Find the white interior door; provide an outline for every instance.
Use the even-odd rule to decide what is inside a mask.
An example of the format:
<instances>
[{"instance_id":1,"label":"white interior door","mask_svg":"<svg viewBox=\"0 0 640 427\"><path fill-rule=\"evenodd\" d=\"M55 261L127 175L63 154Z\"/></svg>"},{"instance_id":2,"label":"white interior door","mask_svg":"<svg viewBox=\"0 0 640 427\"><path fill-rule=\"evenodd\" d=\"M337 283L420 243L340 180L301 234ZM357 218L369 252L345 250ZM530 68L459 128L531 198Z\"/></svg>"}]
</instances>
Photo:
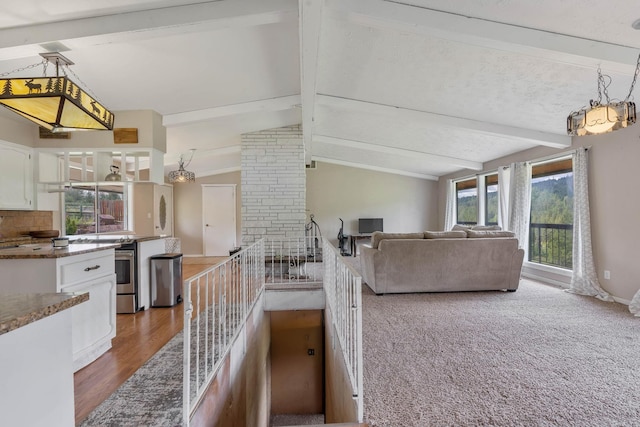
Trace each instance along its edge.
<instances>
[{"instance_id":1,"label":"white interior door","mask_svg":"<svg viewBox=\"0 0 640 427\"><path fill-rule=\"evenodd\" d=\"M202 189L203 213L203 230L204 256L228 256L230 250L236 247L236 185L203 185Z\"/></svg>"},{"instance_id":2,"label":"white interior door","mask_svg":"<svg viewBox=\"0 0 640 427\"><path fill-rule=\"evenodd\" d=\"M173 236L173 187L166 185L154 185L154 235L159 236Z\"/></svg>"}]
</instances>

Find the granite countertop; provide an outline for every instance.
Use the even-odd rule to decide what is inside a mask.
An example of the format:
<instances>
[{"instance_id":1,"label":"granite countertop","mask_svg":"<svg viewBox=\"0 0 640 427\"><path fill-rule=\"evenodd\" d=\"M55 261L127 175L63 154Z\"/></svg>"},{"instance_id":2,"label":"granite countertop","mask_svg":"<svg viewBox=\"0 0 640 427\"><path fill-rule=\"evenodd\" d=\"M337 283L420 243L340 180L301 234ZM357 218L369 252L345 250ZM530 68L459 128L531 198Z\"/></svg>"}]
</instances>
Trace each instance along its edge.
<instances>
[{"instance_id":1,"label":"granite countertop","mask_svg":"<svg viewBox=\"0 0 640 427\"><path fill-rule=\"evenodd\" d=\"M104 240L112 240L116 239L129 240L134 240L137 242L141 242L166 238L167 236L144 235L130 234L82 234L80 235L68 236L72 241L77 240L88 239L97 241Z\"/></svg>"},{"instance_id":2,"label":"granite countertop","mask_svg":"<svg viewBox=\"0 0 640 427\"><path fill-rule=\"evenodd\" d=\"M89 292L85 293L53 293L0 295L0 335L7 333L51 315L70 308L76 305L89 300Z\"/></svg>"},{"instance_id":3,"label":"granite countertop","mask_svg":"<svg viewBox=\"0 0 640 427\"><path fill-rule=\"evenodd\" d=\"M76 244L71 244L67 247L61 248L54 248L50 242L45 244L28 244L17 247L0 249L0 259L19 259L58 258L65 257L114 248L120 247L120 243L98 243Z\"/></svg>"}]
</instances>

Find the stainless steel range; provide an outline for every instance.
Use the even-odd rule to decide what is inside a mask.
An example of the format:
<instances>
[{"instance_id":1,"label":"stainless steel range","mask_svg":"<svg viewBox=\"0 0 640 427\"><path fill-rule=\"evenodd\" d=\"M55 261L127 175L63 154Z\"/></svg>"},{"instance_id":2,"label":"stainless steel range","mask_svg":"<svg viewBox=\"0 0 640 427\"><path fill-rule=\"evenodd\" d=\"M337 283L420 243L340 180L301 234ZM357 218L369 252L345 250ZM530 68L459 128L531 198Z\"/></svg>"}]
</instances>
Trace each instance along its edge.
<instances>
[{"instance_id":1,"label":"stainless steel range","mask_svg":"<svg viewBox=\"0 0 640 427\"><path fill-rule=\"evenodd\" d=\"M135 313L140 310L142 305L140 296L138 278L138 258L137 254L138 248L135 236L85 235L72 239L71 243L120 243L120 247L115 249L115 261L116 283L117 292L116 299L116 311L118 314L129 313Z\"/></svg>"}]
</instances>

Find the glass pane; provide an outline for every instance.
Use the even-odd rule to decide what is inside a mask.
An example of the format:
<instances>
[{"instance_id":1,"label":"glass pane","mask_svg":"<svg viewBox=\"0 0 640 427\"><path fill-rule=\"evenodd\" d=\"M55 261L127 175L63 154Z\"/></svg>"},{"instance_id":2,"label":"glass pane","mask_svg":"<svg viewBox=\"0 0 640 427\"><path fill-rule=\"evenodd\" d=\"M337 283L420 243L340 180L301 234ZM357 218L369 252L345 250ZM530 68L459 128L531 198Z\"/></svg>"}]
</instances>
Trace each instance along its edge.
<instances>
[{"instance_id":1,"label":"glass pane","mask_svg":"<svg viewBox=\"0 0 640 427\"><path fill-rule=\"evenodd\" d=\"M529 261L568 269L572 269L573 217L573 172L567 172L532 178L531 199L531 214L529 254Z\"/></svg>"},{"instance_id":2,"label":"glass pane","mask_svg":"<svg viewBox=\"0 0 640 427\"><path fill-rule=\"evenodd\" d=\"M125 212L126 212L123 193L125 187L120 186L99 187L98 196L98 228L97 232L101 233L121 231L126 230Z\"/></svg>"},{"instance_id":3,"label":"glass pane","mask_svg":"<svg viewBox=\"0 0 640 427\"><path fill-rule=\"evenodd\" d=\"M94 215L95 211L95 191L92 187L87 188L67 187L64 194L65 212L65 235L72 235L94 233L95 229Z\"/></svg>"},{"instance_id":4,"label":"glass pane","mask_svg":"<svg viewBox=\"0 0 640 427\"><path fill-rule=\"evenodd\" d=\"M485 176L485 225L498 225L498 174L494 175Z\"/></svg>"},{"instance_id":5,"label":"glass pane","mask_svg":"<svg viewBox=\"0 0 640 427\"><path fill-rule=\"evenodd\" d=\"M102 186L97 188L93 186L71 187L66 188L64 200L65 206L65 235L72 235L91 234L98 233L115 232L128 230L126 186L117 186Z\"/></svg>"},{"instance_id":6,"label":"glass pane","mask_svg":"<svg viewBox=\"0 0 640 427\"><path fill-rule=\"evenodd\" d=\"M491 184L487 183L485 189L486 187L485 202L485 224L490 225L498 225L498 184Z\"/></svg>"},{"instance_id":7,"label":"glass pane","mask_svg":"<svg viewBox=\"0 0 640 427\"><path fill-rule=\"evenodd\" d=\"M477 224L478 210L478 205L477 188L471 188L457 189L457 224L473 225Z\"/></svg>"}]
</instances>

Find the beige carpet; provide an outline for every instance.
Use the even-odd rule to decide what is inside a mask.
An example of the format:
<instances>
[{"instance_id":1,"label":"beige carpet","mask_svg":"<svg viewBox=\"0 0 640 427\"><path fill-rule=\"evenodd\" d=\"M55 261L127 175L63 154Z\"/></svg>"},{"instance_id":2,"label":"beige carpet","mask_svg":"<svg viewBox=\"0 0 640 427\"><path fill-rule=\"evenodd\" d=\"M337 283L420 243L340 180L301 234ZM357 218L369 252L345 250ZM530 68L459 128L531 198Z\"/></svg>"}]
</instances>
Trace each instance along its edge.
<instances>
[{"instance_id":1,"label":"beige carpet","mask_svg":"<svg viewBox=\"0 0 640 427\"><path fill-rule=\"evenodd\" d=\"M640 426L640 319L633 317L624 305L566 293L556 288L524 280L516 293L487 292L434 294L374 295L365 285L363 292L364 385L365 421L374 426Z\"/></svg>"}]
</instances>

